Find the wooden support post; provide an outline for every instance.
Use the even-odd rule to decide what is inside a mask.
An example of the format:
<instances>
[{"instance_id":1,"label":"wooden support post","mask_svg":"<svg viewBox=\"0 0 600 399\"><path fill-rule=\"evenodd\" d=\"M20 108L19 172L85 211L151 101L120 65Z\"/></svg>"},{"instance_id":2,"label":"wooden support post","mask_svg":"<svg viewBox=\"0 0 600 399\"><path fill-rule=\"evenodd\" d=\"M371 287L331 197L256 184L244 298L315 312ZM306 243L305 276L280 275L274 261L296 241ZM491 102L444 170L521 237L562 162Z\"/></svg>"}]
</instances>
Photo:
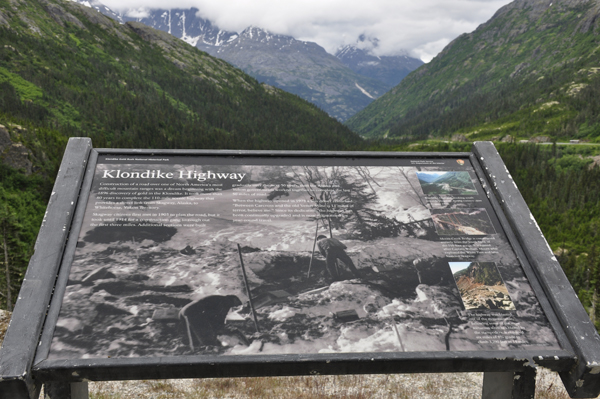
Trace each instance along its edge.
<instances>
[{"instance_id":1,"label":"wooden support post","mask_svg":"<svg viewBox=\"0 0 600 399\"><path fill-rule=\"evenodd\" d=\"M523 371L515 372L484 372L482 399L534 399L535 393L536 369L529 367Z\"/></svg>"},{"instance_id":2,"label":"wooden support post","mask_svg":"<svg viewBox=\"0 0 600 399\"><path fill-rule=\"evenodd\" d=\"M88 386L88 382L75 382L71 383L67 382L48 382L44 384L44 399L89 399Z\"/></svg>"},{"instance_id":3,"label":"wooden support post","mask_svg":"<svg viewBox=\"0 0 600 399\"><path fill-rule=\"evenodd\" d=\"M42 383L35 379L31 370L49 305L54 289L54 283L59 270L72 219L79 195L92 145L90 138L70 138L60 167L35 246L13 313L9 327L6 333L0 353L0 398L27 399L38 398Z\"/></svg>"}]
</instances>

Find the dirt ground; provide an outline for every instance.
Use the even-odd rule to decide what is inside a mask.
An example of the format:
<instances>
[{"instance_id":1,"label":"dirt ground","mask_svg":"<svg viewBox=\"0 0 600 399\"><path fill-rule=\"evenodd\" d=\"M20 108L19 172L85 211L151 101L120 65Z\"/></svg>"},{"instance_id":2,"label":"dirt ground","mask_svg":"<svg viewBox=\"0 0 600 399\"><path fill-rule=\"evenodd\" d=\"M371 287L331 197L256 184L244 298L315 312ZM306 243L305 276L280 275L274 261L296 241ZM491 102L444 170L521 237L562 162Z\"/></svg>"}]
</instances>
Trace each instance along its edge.
<instances>
[{"instance_id":1,"label":"dirt ground","mask_svg":"<svg viewBox=\"0 0 600 399\"><path fill-rule=\"evenodd\" d=\"M239 399L262 398L294 398L313 399L330 398L349 399L420 398L425 399L458 398L481 398L483 373L455 373L449 374L357 375L294 377L233 378L215 379L192 379L89 382L90 399L137 399L141 398L162 399L197 399L220 398ZM567 399L568 396L557 374L541 368L537 377L536 399ZM10 313L0 309L0 341L2 340L10 319ZM42 392L40 399L44 397Z\"/></svg>"},{"instance_id":2,"label":"dirt ground","mask_svg":"<svg viewBox=\"0 0 600 399\"><path fill-rule=\"evenodd\" d=\"M90 399L118 399L151 398L156 399L179 398L185 399L210 398L249 399L253 398L312 399L330 398L345 399L354 399L371 398L375 399L410 398L428 399L465 398L481 398L483 373L456 373L450 374L357 375L334 376L286 377L251 378L241 378L146 381L134 382L103 382L90 384ZM541 370L538 374L536 399L567 399L568 397L557 375L546 370Z\"/></svg>"}]
</instances>

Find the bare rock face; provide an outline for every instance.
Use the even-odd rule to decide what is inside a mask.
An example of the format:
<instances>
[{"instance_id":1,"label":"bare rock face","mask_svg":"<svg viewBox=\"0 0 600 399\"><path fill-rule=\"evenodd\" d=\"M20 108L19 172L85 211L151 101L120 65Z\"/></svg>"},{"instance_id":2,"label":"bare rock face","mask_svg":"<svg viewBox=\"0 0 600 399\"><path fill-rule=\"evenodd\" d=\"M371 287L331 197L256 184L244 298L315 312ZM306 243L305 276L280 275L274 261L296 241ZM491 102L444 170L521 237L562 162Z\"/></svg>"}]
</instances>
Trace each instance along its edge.
<instances>
[{"instance_id":1,"label":"bare rock face","mask_svg":"<svg viewBox=\"0 0 600 399\"><path fill-rule=\"evenodd\" d=\"M534 21L538 19L552 6L557 7L569 8L576 7L580 5L588 3L588 0L563 0L559 1L551 0L516 0L504 6L497 11L495 17L503 15L514 9L522 10L526 10L530 21Z\"/></svg>"},{"instance_id":2,"label":"bare rock face","mask_svg":"<svg viewBox=\"0 0 600 399\"><path fill-rule=\"evenodd\" d=\"M12 313L8 311L4 310L0 310L0 347L1 345L3 340L11 318Z\"/></svg>"},{"instance_id":3,"label":"bare rock face","mask_svg":"<svg viewBox=\"0 0 600 399\"><path fill-rule=\"evenodd\" d=\"M146 41L156 45L166 51L173 51L177 50L179 44L179 40L166 32L154 29L143 24L139 22L127 22L125 25Z\"/></svg>"},{"instance_id":4,"label":"bare rock face","mask_svg":"<svg viewBox=\"0 0 600 399\"><path fill-rule=\"evenodd\" d=\"M56 4L54 4L44 0L41 2L43 7L54 20L63 27L65 22L70 23L76 26L81 29L86 29L82 22L78 20L75 16L65 11L63 8Z\"/></svg>"},{"instance_id":5,"label":"bare rock face","mask_svg":"<svg viewBox=\"0 0 600 399\"><path fill-rule=\"evenodd\" d=\"M1 12L0 13L0 26L5 25L3 26L9 27L11 27L10 26L5 15Z\"/></svg>"},{"instance_id":6,"label":"bare rock face","mask_svg":"<svg viewBox=\"0 0 600 399\"><path fill-rule=\"evenodd\" d=\"M589 169L593 169L595 167L600 167L600 156L596 156L594 157L590 157L593 161L588 167Z\"/></svg>"},{"instance_id":7,"label":"bare rock face","mask_svg":"<svg viewBox=\"0 0 600 399\"><path fill-rule=\"evenodd\" d=\"M72 1L70 2L65 2L64 5L76 14L83 14L86 19L95 24L97 24L103 29L122 40L132 44L131 39L126 33L127 29L125 28L116 21L104 15L93 8ZM74 23L82 29L86 29L84 25L80 21L81 26L76 23ZM65 13L74 18L75 18L71 13Z\"/></svg>"},{"instance_id":8,"label":"bare rock face","mask_svg":"<svg viewBox=\"0 0 600 399\"><path fill-rule=\"evenodd\" d=\"M452 141L463 142L468 142L468 140L466 136L462 134L454 134L452 137Z\"/></svg>"},{"instance_id":9,"label":"bare rock face","mask_svg":"<svg viewBox=\"0 0 600 399\"><path fill-rule=\"evenodd\" d=\"M546 136L538 136L531 139L531 140L536 143L544 143L551 142L552 140L550 137Z\"/></svg>"},{"instance_id":10,"label":"bare rock face","mask_svg":"<svg viewBox=\"0 0 600 399\"><path fill-rule=\"evenodd\" d=\"M515 310L515 307L509 295L505 292L503 292L503 287L497 286L482 286L476 286L467 291L461 291L464 304L467 309L488 309Z\"/></svg>"},{"instance_id":11,"label":"bare rock face","mask_svg":"<svg viewBox=\"0 0 600 399\"><path fill-rule=\"evenodd\" d=\"M31 151L21 143L13 143L10 137L8 130L2 125L0 125L0 159L4 164L16 169L24 171L25 174L30 175L32 172Z\"/></svg>"},{"instance_id":12,"label":"bare rock face","mask_svg":"<svg viewBox=\"0 0 600 399\"><path fill-rule=\"evenodd\" d=\"M12 141L11 141L9 133L3 125L0 125L0 147L1 149L5 149L7 147L12 145Z\"/></svg>"}]
</instances>

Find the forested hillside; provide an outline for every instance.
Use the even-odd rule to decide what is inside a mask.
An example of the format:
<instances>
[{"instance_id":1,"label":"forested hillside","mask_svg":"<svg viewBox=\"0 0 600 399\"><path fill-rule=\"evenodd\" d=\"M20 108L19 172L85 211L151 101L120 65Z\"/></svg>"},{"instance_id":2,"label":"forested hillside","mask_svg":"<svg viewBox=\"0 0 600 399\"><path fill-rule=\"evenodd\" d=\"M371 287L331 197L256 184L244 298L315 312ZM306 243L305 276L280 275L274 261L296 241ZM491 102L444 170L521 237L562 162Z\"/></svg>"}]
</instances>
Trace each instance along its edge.
<instances>
[{"instance_id":1,"label":"forested hillside","mask_svg":"<svg viewBox=\"0 0 600 399\"><path fill-rule=\"evenodd\" d=\"M223 61L212 57L163 32L154 30L138 23L119 24L92 9L70 2L2 0L0 4L1 21L5 21L0 32L0 82L7 82L14 87L17 95L4 95L5 107L15 107L11 102L17 98L28 102L28 118L47 126L53 126L66 135L86 134L92 137L96 146L129 146L196 148L308 148L317 145L333 148L356 145L359 141L356 136L315 107L297 97L264 85Z\"/></svg>"},{"instance_id":2,"label":"forested hillside","mask_svg":"<svg viewBox=\"0 0 600 399\"><path fill-rule=\"evenodd\" d=\"M292 95L257 82L242 72L168 35L137 24L120 25L88 8L69 2L42 0L0 0L0 218L0 232L3 266L10 268L11 301L7 297L7 276L3 269L0 275L0 308L14 304L67 139L71 136L90 136L96 147L295 149L330 150L370 149L374 150L469 151L469 143L440 144L428 147L391 146L363 142L359 137L315 107ZM600 245L600 167L590 165L600 163L593 147L566 147L508 144L499 146L500 152L551 245L585 305L590 307L600 284L600 267L598 253ZM582 57L543 73L534 74L533 64L526 68L531 85L525 85L529 80L510 80L510 86L494 86L493 79L488 94L466 95L478 87L475 80L435 94L430 98L416 98L424 112L409 111L406 121L419 121L410 137L421 138L427 132L452 132L457 125L472 139L492 133L485 129L478 133L465 131L477 120L499 135L508 134L519 135L527 126L551 129L577 127L579 136L590 129L587 137L594 139L598 81L592 66L575 76L570 66L588 61ZM559 87L572 87L573 77L587 81L573 96ZM595 39L590 36L578 36L587 25L590 32L594 25L591 21L574 33L579 38L590 38L580 46L591 46ZM521 108L518 98L535 98L536 106ZM583 17L594 8L586 3L578 3ZM509 7L495 16L512 15L519 10ZM543 26L546 33L559 29L560 25ZM427 86L413 75L413 85ZM500 102L490 101L510 89ZM587 129L572 121L587 120ZM567 36L556 43L573 44ZM503 73L499 63L490 73ZM426 68L435 68L444 54ZM441 119L429 118L437 113L445 116ZM505 124L500 117L517 121ZM512 114L501 110L520 108ZM464 70L451 63L458 74ZM456 42L469 41L468 37L460 37ZM543 105L550 99L558 104ZM490 121L480 122L486 114ZM468 108L476 111L469 117ZM548 96L536 97L548 91Z\"/></svg>"},{"instance_id":3,"label":"forested hillside","mask_svg":"<svg viewBox=\"0 0 600 399\"><path fill-rule=\"evenodd\" d=\"M516 145L501 145L499 151L526 201L584 306L596 309L590 312L597 328L600 328L600 322L595 318L600 316L600 309L595 305L600 299L600 255L600 148L588 146L564 146Z\"/></svg>"},{"instance_id":4,"label":"forested hillside","mask_svg":"<svg viewBox=\"0 0 600 399\"><path fill-rule=\"evenodd\" d=\"M167 34L136 23L120 24L87 7L69 1L51 0L0 0L0 148L2 164L0 169L0 244L3 248L3 266L8 264L13 305L29 258L67 138L71 136L87 136L92 138L95 147L274 149L352 149L362 145L362 139L312 104L279 89L264 85L223 61L212 57ZM6 288L1 288L0 301L7 305ZM6 274L3 270L0 285L6 287Z\"/></svg>"},{"instance_id":5,"label":"forested hillside","mask_svg":"<svg viewBox=\"0 0 600 399\"><path fill-rule=\"evenodd\" d=\"M452 42L429 63L414 71L392 90L346 122L352 129L366 137L391 137L415 140L463 134L469 141L494 138L523 139L539 136L561 139L574 138L598 141L600 136L600 78L598 64L600 3L596 0L516 0L501 9L488 21L471 33L463 34Z\"/></svg>"}]
</instances>

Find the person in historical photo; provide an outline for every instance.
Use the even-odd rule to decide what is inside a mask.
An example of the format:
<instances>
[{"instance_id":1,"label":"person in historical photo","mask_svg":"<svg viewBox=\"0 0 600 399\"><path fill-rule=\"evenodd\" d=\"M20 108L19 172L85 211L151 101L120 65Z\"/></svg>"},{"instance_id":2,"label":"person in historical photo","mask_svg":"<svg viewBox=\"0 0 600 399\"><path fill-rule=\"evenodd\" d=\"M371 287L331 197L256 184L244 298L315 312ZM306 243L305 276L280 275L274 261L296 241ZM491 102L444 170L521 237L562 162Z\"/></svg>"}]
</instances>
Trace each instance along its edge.
<instances>
[{"instance_id":1,"label":"person in historical photo","mask_svg":"<svg viewBox=\"0 0 600 399\"><path fill-rule=\"evenodd\" d=\"M233 307L239 307L243 304L238 297L234 295L220 296L222 295L212 295L194 301L183 307L179 313L179 318L185 322L190 348L194 350L194 344L201 345L221 346L221 342L217 338L218 334L224 332L226 316Z\"/></svg>"},{"instance_id":2,"label":"person in historical photo","mask_svg":"<svg viewBox=\"0 0 600 399\"><path fill-rule=\"evenodd\" d=\"M326 258L326 267L330 275L334 281L342 280L342 274L338 264L338 260L348 267L352 274L357 278L361 278L359 273L352 260L344 250L348 247L335 238L328 238L322 234L317 237L317 246L322 256Z\"/></svg>"}]
</instances>

